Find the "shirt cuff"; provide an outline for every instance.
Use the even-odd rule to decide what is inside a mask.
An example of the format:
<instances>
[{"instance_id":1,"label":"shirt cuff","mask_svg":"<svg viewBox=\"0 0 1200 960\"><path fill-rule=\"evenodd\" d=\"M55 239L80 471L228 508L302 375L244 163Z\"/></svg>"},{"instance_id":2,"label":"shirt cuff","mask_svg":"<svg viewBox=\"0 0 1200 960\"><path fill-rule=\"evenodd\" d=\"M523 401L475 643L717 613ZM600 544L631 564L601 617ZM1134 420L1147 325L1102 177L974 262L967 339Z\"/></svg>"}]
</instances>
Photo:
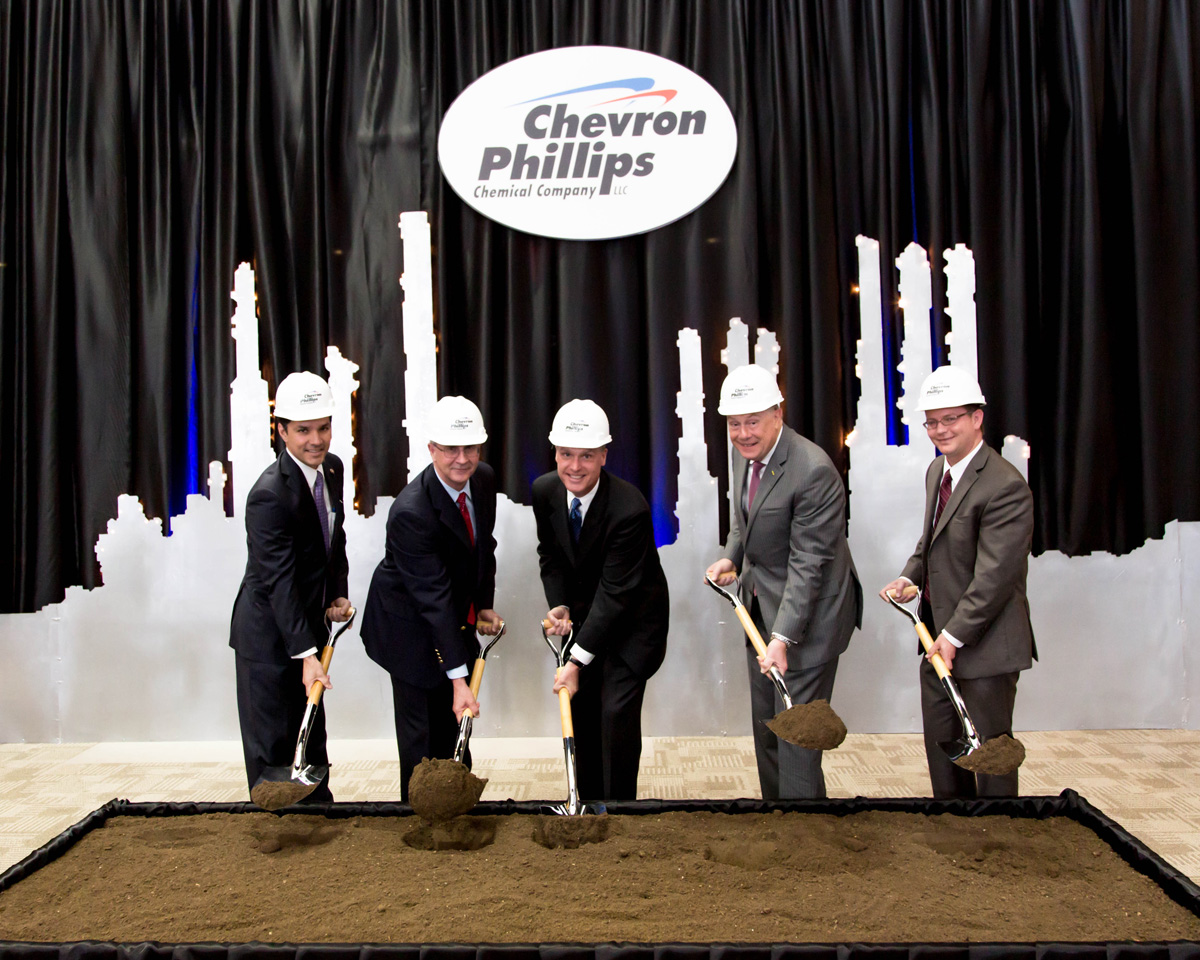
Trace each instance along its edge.
<instances>
[{"instance_id":1,"label":"shirt cuff","mask_svg":"<svg viewBox=\"0 0 1200 960\"><path fill-rule=\"evenodd\" d=\"M570 648L569 655L577 660L585 666L591 663L596 655L576 645Z\"/></svg>"},{"instance_id":2,"label":"shirt cuff","mask_svg":"<svg viewBox=\"0 0 1200 960\"><path fill-rule=\"evenodd\" d=\"M952 635L944 630L940 634L944 637L955 647L960 649L965 645L958 640Z\"/></svg>"},{"instance_id":3,"label":"shirt cuff","mask_svg":"<svg viewBox=\"0 0 1200 960\"><path fill-rule=\"evenodd\" d=\"M465 678L469 672L467 667L465 664L458 667L446 671L446 675L450 680L461 678Z\"/></svg>"},{"instance_id":4,"label":"shirt cuff","mask_svg":"<svg viewBox=\"0 0 1200 960\"><path fill-rule=\"evenodd\" d=\"M309 656L316 654L317 650L315 646L310 648L306 651L302 653L293 656L292 659L303 659Z\"/></svg>"}]
</instances>

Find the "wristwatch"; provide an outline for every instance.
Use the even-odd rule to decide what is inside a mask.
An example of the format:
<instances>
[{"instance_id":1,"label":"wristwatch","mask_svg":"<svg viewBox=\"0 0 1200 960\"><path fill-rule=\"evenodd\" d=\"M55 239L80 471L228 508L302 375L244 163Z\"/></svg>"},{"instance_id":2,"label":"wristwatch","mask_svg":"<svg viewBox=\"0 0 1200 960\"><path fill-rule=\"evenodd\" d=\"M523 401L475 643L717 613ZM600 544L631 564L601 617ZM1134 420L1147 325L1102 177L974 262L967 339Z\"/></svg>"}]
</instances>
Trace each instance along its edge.
<instances>
[{"instance_id":1,"label":"wristwatch","mask_svg":"<svg viewBox=\"0 0 1200 960\"><path fill-rule=\"evenodd\" d=\"M583 669L586 665L579 659L572 655L568 657L568 662L575 665L580 669Z\"/></svg>"},{"instance_id":2,"label":"wristwatch","mask_svg":"<svg viewBox=\"0 0 1200 960\"><path fill-rule=\"evenodd\" d=\"M773 641L777 640L783 642L786 646L791 647L798 645L798 641L792 639L776 632L771 632L771 640Z\"/></svg>"}]
</instances>

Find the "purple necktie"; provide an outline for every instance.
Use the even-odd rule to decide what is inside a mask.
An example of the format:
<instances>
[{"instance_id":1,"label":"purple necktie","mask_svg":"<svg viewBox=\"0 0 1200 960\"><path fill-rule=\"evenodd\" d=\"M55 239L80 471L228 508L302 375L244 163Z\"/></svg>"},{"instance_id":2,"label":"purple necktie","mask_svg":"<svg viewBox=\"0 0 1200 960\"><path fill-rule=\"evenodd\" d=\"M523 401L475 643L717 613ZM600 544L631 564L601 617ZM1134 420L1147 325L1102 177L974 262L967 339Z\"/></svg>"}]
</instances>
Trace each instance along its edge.
<instances>
[{"instance_id":1,"label":"purple necktie","mask_svg":"<svg viewBox=\"0 0 1200 960\"><path fill-rule=\"evenodd\" d=\"M319 468L313 488L314 499L327 553L331 550L331 538L329 524L329 517L325 499L323 473Z\"/></svg>"},{"instance_id":2,"label":"purple necktie","mask_svg":"<svg viewBox=\"0 0 1200 960\"><path fill-rule=\"evenodd\" d=\"M748 488L747 507L747 515L752 508L755 496L758 489L764 464L756 460L751 463L751 475Z\"/></svg>"}]
</instances>

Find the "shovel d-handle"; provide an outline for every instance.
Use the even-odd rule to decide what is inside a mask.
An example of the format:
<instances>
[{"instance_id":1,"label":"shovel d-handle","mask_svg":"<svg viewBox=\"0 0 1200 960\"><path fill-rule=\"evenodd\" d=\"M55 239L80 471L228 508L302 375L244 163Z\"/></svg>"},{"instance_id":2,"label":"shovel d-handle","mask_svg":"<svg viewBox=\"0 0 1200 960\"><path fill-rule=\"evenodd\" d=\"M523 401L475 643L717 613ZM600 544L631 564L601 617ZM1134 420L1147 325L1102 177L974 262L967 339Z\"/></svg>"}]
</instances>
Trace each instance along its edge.
<instances>
[{"instance_id":1,"label":"shovel d-handle","mask_svg":"<svg viewBox=\"0 0 1200 960\"><path fill-rule=\"evenodd\" d=\"M767 646L763 639L748 610L736 592L738 588L736 578L734 582L735 590L730 591L721 586L712 578L706 575L705 582L731 604L746 634L758 657L762 658L766 656ZM786 709L791 709L794 705L778 667L772 666L769 675Z\"/></svg>"}]
</instances>

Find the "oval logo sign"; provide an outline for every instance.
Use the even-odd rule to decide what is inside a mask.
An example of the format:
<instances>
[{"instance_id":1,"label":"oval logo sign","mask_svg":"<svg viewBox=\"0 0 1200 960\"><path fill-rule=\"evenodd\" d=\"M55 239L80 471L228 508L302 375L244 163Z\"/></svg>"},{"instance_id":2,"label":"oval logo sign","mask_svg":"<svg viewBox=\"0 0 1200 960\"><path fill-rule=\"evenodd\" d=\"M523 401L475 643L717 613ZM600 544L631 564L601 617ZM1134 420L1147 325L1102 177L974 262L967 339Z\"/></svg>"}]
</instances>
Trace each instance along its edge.
<instances>
[{"instance_id":1,"label":"oval logo sign","mask_svg":"<svg viewBox=\"0 0 1200 960\"><path fill-rule=\"evenodd\" d=\"M491 219L523 232L564 239L605 239L644 233L679 219L702 205L725 180L737 152L737 129L730 109L715 89L701 77L677 63L652 54L619 47L583 46L546 50L511 61L483 75L466 88L447 110L438 136L440 168L453 189L469 206Z\"/></svg>"}]
</instances>

